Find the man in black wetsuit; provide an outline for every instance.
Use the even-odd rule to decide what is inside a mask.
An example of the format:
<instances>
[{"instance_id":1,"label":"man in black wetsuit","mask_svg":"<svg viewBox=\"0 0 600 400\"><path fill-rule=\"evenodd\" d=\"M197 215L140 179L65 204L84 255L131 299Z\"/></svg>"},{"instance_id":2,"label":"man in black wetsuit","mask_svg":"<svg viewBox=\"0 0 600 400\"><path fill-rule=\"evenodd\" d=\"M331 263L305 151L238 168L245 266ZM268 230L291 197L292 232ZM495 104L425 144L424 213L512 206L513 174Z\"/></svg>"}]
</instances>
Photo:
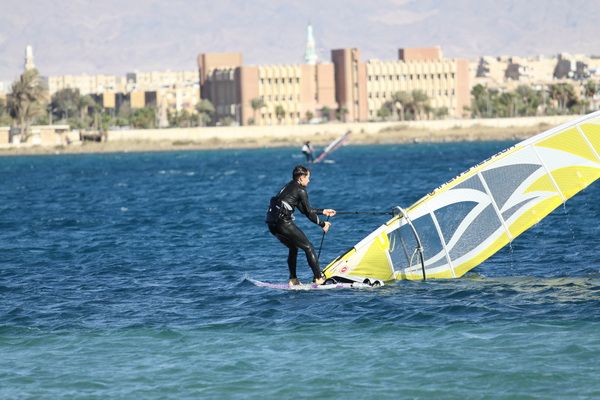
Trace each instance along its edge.
<instances>
[{"instance_id":1,"label":"man in black wetsuit","mask_svg":"<svg viewBox=\"0 0 600 400\"><path fill-rule=\"evenodd\" d=\"M298 164L293 171L293 179L281 189L277 195L272 198L267 214L266 219L270 232L289 249L287 262L290 274L289 285L300 285L296 275L296 261L299 247L305 252L308 263L314 275L313 282L319 284L324 283L325 279L320 269L318 260L312 244L305 235L293 222L293 214L295 207L311 221L321 227L326 233L332 223L320 220L318 215L334 216L337 212L332 209L313 209L310 205L306 188L310 180L310 169Z\"/></svg>"}]
</instances>

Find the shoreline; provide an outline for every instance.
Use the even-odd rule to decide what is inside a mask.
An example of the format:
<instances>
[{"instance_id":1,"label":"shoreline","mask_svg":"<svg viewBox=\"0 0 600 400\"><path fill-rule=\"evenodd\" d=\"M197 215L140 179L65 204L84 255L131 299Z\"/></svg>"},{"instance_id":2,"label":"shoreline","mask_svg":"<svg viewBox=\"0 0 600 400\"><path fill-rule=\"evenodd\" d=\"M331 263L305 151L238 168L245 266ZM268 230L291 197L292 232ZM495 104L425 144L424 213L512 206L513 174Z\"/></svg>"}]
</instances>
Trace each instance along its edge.
<instances>
[{"instance_id":1,"label":"shoreline","mask_svg":"<svg viewBox=\"0 0 600 400\"><path fill-rule=\"evenodd\" d=\"M322 132L302 135L286 134L287 130L285 126L279 128L276 136L262 133L248 134L241 137L231 137L227 135L197 137L186 139L177 138L169 139L153 139L140 137L134 140L127 140L124 136L111 141L111 131L109 131L109 140L104 142L75 142L69 145L52 146L32 145L20 145L0 148L0 156L80 154L170 151L201 150L301 147L307 139L315 146L325 146L340 136L339 129L334 132ZM456 126L450 128L433 130L406 126L389 127L375 132L367 132L355 130L347 145L365 145L419 143L466 142L481 141L500 141L509 140L518 142L553 127L545 123L529 126L518 126L496 127L484 125L483 120L480 125L464 127Z\"/></svg>"}]
</instances>

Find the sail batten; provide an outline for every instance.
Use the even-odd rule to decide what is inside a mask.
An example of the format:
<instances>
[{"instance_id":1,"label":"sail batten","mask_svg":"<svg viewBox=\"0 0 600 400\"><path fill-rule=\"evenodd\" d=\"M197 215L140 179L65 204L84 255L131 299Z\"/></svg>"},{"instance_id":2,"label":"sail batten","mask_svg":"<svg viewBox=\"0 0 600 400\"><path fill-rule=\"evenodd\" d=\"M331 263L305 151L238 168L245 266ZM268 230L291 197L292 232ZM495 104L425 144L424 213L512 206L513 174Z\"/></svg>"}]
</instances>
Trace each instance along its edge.
<instances>
[{"instance_id":1,"label":"sail batten","mask_svg":"<svg viewBox=\"0 0 600 400\"><path fill-rule=\"evenodd\" d=\"M416 268L415 258L417 243L406 221L410 220L422 243L425 277L430 278L452 278L461 276L484 261L580 191L600 177L600 111L593 113L534 136L504 150L479 163L430 192L405 210L407 218L396 216L364 239L349 252L326 267L323 271L327 277L340 276L352 279L352 275L382 279L423 279L423 268Z\"/></svg>"},{"instance_id":2,"label":"sail batten","mask_svg":"<svg viewBox=\"0 0 600 400\"><path fill-rule=\"evenodd\" d=\"M546 175L559 194L562 199L563 203L565 203L567 199L565 197L551 173L547 166L545 165L544 160L540 155L538 151L534 145L530 145L530 147L533 151L539 160L542 167L545 171Z\"/></svg>"}]
</instances>

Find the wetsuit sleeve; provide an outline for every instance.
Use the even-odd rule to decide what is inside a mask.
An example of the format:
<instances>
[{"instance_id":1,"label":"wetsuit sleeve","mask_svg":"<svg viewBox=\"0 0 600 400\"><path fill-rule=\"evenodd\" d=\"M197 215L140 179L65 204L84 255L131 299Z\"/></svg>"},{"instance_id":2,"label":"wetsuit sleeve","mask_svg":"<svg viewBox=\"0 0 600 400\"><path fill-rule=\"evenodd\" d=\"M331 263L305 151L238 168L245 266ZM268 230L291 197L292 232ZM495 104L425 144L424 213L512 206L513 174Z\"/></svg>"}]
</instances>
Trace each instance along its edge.
<instances>
[{"instance_id":1,"label":"wetsuit sleeve","mask_svg":"<svg viewBox=\"0 0 600 400\"><path fill-rule=\"evenodd\" d=\"M303 214L312 222L322 227L325 227L325 222L320 220L317 215L323 215L323 209L313 209L310 205L307 192L303 189L299 190L298 197L298 203L297 207L299 211Z\"/></svg>"}]
</instances>

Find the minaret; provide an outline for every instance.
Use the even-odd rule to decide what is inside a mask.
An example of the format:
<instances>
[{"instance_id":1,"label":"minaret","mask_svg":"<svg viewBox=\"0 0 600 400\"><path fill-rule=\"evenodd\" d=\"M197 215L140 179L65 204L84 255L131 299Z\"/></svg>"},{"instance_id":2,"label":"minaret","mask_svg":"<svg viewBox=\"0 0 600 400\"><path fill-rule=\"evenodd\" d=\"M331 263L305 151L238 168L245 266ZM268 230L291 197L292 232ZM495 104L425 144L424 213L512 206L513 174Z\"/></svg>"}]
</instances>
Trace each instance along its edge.
<instances>
[{"instance_id":1,"label":"minaret","mask_svg":"<svg viewBox=\"0 0 600 400\"><path fill-rule=\"evenodd\" d=\"M25 63L25 68L26 72L28 70L35 69L35 67L33 57L32 48L31 44L26 46Z\"/></svg>"},{"instance_id":2,"label":"minaret","mask_svg":"<svg viewBox=\"0 0 600 400\"><path fill-rule=\"evenodd\" d=\"M317 55L315 47L315 43L313 35L312 26L309 24L307 28L307 37L305 55L305 61L307 64L314 65L317 63Z\"/></svg>"}]
</instances>

